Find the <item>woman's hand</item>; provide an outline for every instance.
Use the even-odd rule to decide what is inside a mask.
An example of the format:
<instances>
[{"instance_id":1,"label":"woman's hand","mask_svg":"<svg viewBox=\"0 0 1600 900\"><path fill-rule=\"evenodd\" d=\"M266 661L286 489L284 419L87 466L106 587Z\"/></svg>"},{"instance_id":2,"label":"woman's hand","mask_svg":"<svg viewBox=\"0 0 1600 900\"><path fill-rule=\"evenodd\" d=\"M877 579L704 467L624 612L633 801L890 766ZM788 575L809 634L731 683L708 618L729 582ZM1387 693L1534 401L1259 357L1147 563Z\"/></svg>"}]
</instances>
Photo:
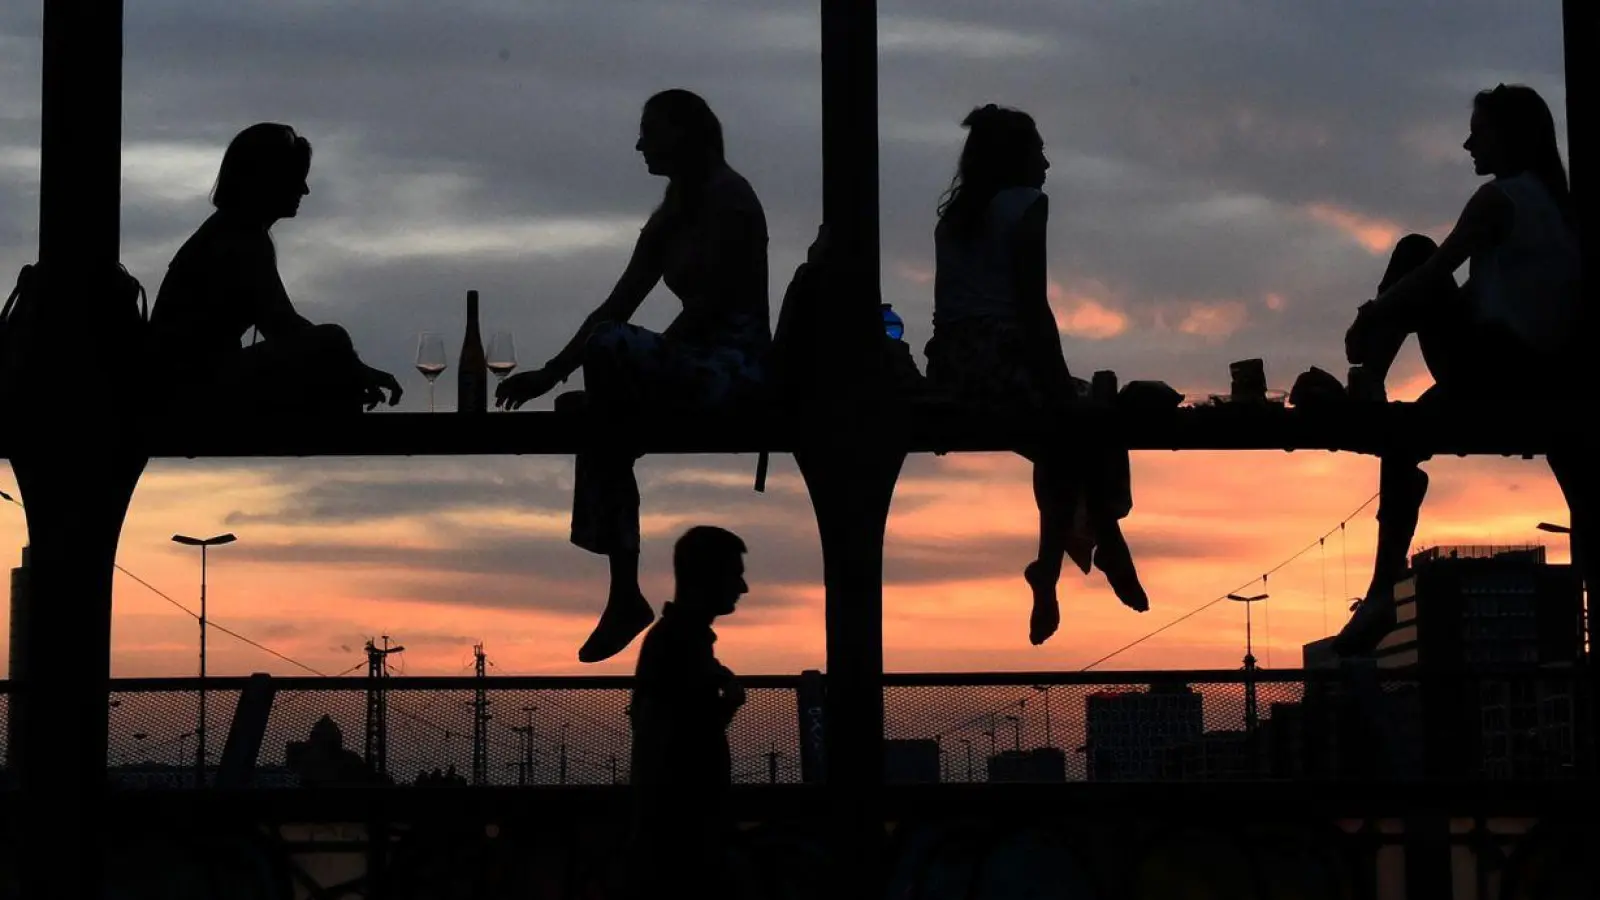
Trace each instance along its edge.
<instances>
[{"instance_id":1,"label":"woman's hand","mask_svg":"<svg viewBox=\"0 0 1600 900\"><path fill-rule=\"evenodd\" d=\"M369 411L386 402L391 407L397 405L403 394L403 389L395 377L390 373L368 366L364 368L362 390L365 409Z\"/></svg>"},{"instance_id":2,"label":"woman's hand","mask_svg":"<svg viewBox=\"0 0 1600 900\"><path fill-rule=\"evenodd\" d=\"M498 387L496 393L496 408L513 410L548 393L556 387L562 380L554 375L545 367L516 374L505 379Z\"/></svg>"}]
</instances>

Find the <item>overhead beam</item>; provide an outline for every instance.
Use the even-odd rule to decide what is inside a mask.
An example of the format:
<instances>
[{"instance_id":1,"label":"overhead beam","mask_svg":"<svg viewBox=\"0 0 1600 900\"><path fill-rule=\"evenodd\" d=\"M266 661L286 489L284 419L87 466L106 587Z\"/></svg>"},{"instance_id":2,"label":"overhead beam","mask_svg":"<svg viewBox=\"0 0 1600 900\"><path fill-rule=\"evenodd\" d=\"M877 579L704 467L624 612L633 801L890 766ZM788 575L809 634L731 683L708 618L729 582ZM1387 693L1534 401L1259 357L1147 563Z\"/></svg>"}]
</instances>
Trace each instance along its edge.
<instances>
[{"instance_id":1,"label":"overhead beam","mask_svg":"<svg viewBox=\"0 0 1600 900\"><path fill-rule=\"evenodd\" d=\"M583 448L624 439L650 454L794 452L817 440L819 429L835 426L780 414L636 420L593 419L577 413L537 412L473 417L422 413L383 413L330 421L259 418L136 422L119 435L101 434L155 458L198 458L504 455L573 455ZM1474 419L1451 418L1401 403L1322 410L1267 408L1184 408L1169 410L1082 409L1051 420L1017 421L928 408L896 424L889 436L909 452L1003 452L1047 438L1066 436L1147 451L1325 450L1375 453L1389 446L1417 447L1436 455L1542 456L1555 439L1583 423L1549 423L1517 410L1488 410ZM27 436L0 433L0 459L21 452L32 443Z\"/></svg>"}]
</instances>

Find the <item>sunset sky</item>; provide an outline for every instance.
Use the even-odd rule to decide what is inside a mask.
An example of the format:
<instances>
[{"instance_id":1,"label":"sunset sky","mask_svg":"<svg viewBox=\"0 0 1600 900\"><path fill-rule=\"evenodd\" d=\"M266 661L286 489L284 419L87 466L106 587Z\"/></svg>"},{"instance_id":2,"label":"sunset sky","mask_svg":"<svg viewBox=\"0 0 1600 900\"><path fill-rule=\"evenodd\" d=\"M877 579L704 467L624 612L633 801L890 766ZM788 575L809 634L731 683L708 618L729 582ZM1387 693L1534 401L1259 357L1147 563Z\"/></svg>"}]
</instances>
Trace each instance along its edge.
<instances>
[{"instance_id":1,"label":"sunset sky","mask_svg":"<svg viewBox=\"0 0 1600 900\"><path fill-rule=\"evenodd\" d=\"M1441 237L1478 181L1460 148L1474 91L1517 80L1540 89L1564 124L1558 0L1457 0L1451 4L1309 3L883 0L880 36L884 288L919 355L930 331L933 209L955 166L966 111L990 100L1036 115L1050 156L1052 300L1075 373L1114 368L1122 379L1162 379L1189 393L1226 389L1228 361L1260 355L1276 388L1312 364L1343 374L1342 329L1376 282L1392 241L1409 230ZM154 294L169 257L210 211L207 196L227 139L255 120L290 122L315 145L310 198L275 231L285 283L308 317L347 324L365 358L403 378L406 410L426 409L426 385L411 367L418 331L443 331L453 360L469 288L482 291L486 332L513 330L525 367L543 362L611 286L661 189L633 152L639 106L652 91L678 85L702 92L724 120L731 163L753 181L770 219L773 307L820 220L818 22L814 4L760 0L464 2L429 6L368 2L140 0L126 10L123 260ZM153 464L136 494L119 557L130 572L193 608L199 559L168 536L235 531L241 540L211 556L213 620L326 674L357 666L365 638L386 633L407 647L405 673L463 674L480 639L500 673L627 672L634 654L585 668L574 657L604 598L605 561L566 544L570 458L162 462ZM1028 593L1019 573L1032 555L1036 524L1025 464L1003 455L913 458L899 487L886 546L886 656L892 670L1077 669L1262 573L1315 541L1376 491L1377 463L1365 457L1307 453L1135 455L1135 511L1124 525L1154 607L1143 616L1120 607L1098 575L1063 580L1063 631L1042 649L1026 645ZM791 459L777 457L766 495L750 490L755 458L653 458L643 463L646 595L669 600L671 539L692 523L724 524L748 538L751 596L722 630L719 654L740 672L790 672L823 665L821 563L812 516ZM1540 460L1439 460L1418 543L1527 543L1539 521L1567 521L1560 495ZM1257 656L1268 666L1297 666L1300 644L1337 629L1370 573L1373 506L1269 580L1256 623ZM0 8L0 271L14 272L37 253L39 7ZM195 622L127 575L117 575L114 666L117 675L187 675L195 670ZM1243 650L1243 610L1225 602L1104 664L1114 668L1235 667ZM211 672L299 671L262 651L217 634ZM26 539L21 509L0 505L0 557L14 564ZM1390 393L1413 397L1429 383L1409 349ZM662 288L640 315L643 325L664 326L677 302ZM454 401L453 369L438 384L441 402Z\"/></svg>"}]
</instances>

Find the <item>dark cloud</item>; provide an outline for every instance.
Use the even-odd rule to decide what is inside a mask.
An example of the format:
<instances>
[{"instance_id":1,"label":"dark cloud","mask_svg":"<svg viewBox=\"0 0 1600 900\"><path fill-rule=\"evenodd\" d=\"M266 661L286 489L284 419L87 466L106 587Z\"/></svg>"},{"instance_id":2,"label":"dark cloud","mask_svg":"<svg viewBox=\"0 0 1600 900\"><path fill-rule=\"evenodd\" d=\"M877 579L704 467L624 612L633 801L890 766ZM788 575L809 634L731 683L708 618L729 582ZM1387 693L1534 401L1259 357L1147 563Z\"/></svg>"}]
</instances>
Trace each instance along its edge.
<instances>
[{"instance_id":1,"label":"dark cloud","mask_svg":"<svg viewBox=\"0 0 1600 900\"><path fill-rule=\"evenodd\" d=\"M757 185L770 217L774 304L820 219L820 102L816 5L769 1L475 0L439 5L242 0L211 4L146 0L126 10L124 258L154 292L169 256L203 217L222 146L242 126L261 119L294 123L317 145L312 190L301 217L276 229L285 281L309 315L348 323L366 359L407 376L407 409L425 409L427 391L410 370L419 330L460 338L465 290L482 290L486 328L514 330L524 365L542 363L611 287L663 185L643 172L633 148L638 108L653 90L681 84L704 92L725 121L732 161ZM990 100L1025 107L1038 117L1052 160L1052 269L1069 305L1088 299L1126 324L1109 340L1065 339L1073 368L1220 388L1230 359L1263 355L1276 387L1310 364L1339 369L1338 337L1355 304L1369 296L1383 262L1313 206L1410 230L1448 223L1475 182L1457 147L1473 90L1504 80L1534 83L1562 114L1559 1L1166 2L886 0L882 4L881 154L885 296L903 311L918 351L929 333L931 287L902 273L930 265L933 208L953 169L968 108ZM233 524L358 523L426 516L439 547L242 544L237 552L263 560L350 565L394 598L593 611L604 566L556 538L450 531L449 514L494 508L565 513L571 460L163 462L151 472L252 471L284 488L275 507L235 509ZM790 459L775 458L773 486L764 497L748 490L754 460L647 460L640 469L648 514L729 521L751 537L753 575L791 592L820 580L814 521ZM15 271L37 246L39 7L14 3L0 10L0 270ZM1028 542L996 539L953 547L895 542L885 565L901 583L1016 573ZM1136 546L1141 559L1229 552L1222 542ZM677 302L658 293L640 315L644 325L664 325ZM939 459L908 460L906 478L951 477ZM921 491L896 499L897 513L933 500ZM453 404L453 372L437 385L442 406ZM1211 314L1184 331L1197 303Z\"/></svg>"},{"instance_id":2,"label":"dark cloud","mask_svg":"<svg viewBox=\"0 0 1600 900\"><path fill-rule=\"evenodd\" d=\"M274 565L308 565L356 573L374 598L584 614L595 609L605 564L556 535L512 533L506 529L442 524L433 529L429 546L414 547L346 538L278 543L260 539L240 543L231 558ZM793 604L822 581L822 559L813 523L803 503L793 497L779 515L743 515L712 519L738 532L752 549L747 563L751 582L767 607ZM885 546L884 579L886 586L911 587L1015 576L1035 552L1034 541L1023 534L959 539L907 538L891 535ZM1235 554L1245 546L1245 539L1215 534L1141 536L1134 551L1143 565ZM670 590L669 541L660 541L651 554L661 557L651 574L654 587ZM693 503L690 508L702 514L704 504Z\"/></svg>"},{"instance_id":3,"label":"dark cloud","mask_svg":"<svg viewBox=\"0 0 1600 900\"><path fill-rule=\"evenodd\" d=\"M518 334L526 362L541 361L613 283L634 230L660 194L660 183L643 173L632 150L637 108L653 89L680 84L706 92L725 120L732 157L760 189L772 221L775 298L819 219L820 126L816 9L771 0L655 3L478 0L435 9L264 2L195 5L164 0L127 11L126 136L130 157L152 157L128 172L125 246L153 286L168 255L203 216L215 158L232 132L256 119L293 121L314 140L319 154L304 218L278 229L285 277L311 313L348 322L373 361L404 371L421 328L458 332L464 290L483 289L488 318ZM887 295L907 312L913 342L926 340L929 290L893 274L897 261L928 262L932 208L953 167L966 108L993 99L1036 113L1054 158L1054 270L1068 285L1096 285L1099 301L1128 316L1128 330L1111 341L1068 340L1075 363L1176 381L1218 383L1226 360L1263 353L1285 383L1309 362L1337 362L1336 335L1351 307L1370 292L1380 262L1304 207L1320 203L1420 230L1450 221L1473 180L1457 152L1471 90L1503 79L1532 81L1561 109L1559 2L1434 4L1014 3L978 8L951 0L881 3L884 240ZM0 240L6 262L20 262L32 241L31 149L37 145L37 10L0 13L6 87L0 89ZM1244 304L1232 333L1207 336L1177 330L1192 302ZM662 297L643 317L662 324L674 302ZM1280 311L1262 305L1268 292L1285 298Z\"/></svg>"}]
</instances>

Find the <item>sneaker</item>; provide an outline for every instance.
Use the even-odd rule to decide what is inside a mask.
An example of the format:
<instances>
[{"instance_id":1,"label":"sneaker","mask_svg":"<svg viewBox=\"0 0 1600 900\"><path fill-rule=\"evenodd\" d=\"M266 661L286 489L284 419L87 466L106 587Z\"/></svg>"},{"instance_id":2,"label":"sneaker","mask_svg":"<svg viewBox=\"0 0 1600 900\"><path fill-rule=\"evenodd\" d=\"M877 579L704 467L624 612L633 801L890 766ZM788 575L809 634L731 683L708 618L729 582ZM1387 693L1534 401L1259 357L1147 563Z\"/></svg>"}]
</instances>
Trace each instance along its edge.
<instances>
[{"instance_id":1,"label":"sneaker","mask_svg":"<svg viewBox=\"0 0 1600 900\"><path fill-rule=\"evenodd\" d=\"M588 664L602 662L620 653L648 628L655 618L654 610L640 594L630 599L618 601L609 600L596 627L579 650L579 661Z\"/></svg>"}]
</instances>

